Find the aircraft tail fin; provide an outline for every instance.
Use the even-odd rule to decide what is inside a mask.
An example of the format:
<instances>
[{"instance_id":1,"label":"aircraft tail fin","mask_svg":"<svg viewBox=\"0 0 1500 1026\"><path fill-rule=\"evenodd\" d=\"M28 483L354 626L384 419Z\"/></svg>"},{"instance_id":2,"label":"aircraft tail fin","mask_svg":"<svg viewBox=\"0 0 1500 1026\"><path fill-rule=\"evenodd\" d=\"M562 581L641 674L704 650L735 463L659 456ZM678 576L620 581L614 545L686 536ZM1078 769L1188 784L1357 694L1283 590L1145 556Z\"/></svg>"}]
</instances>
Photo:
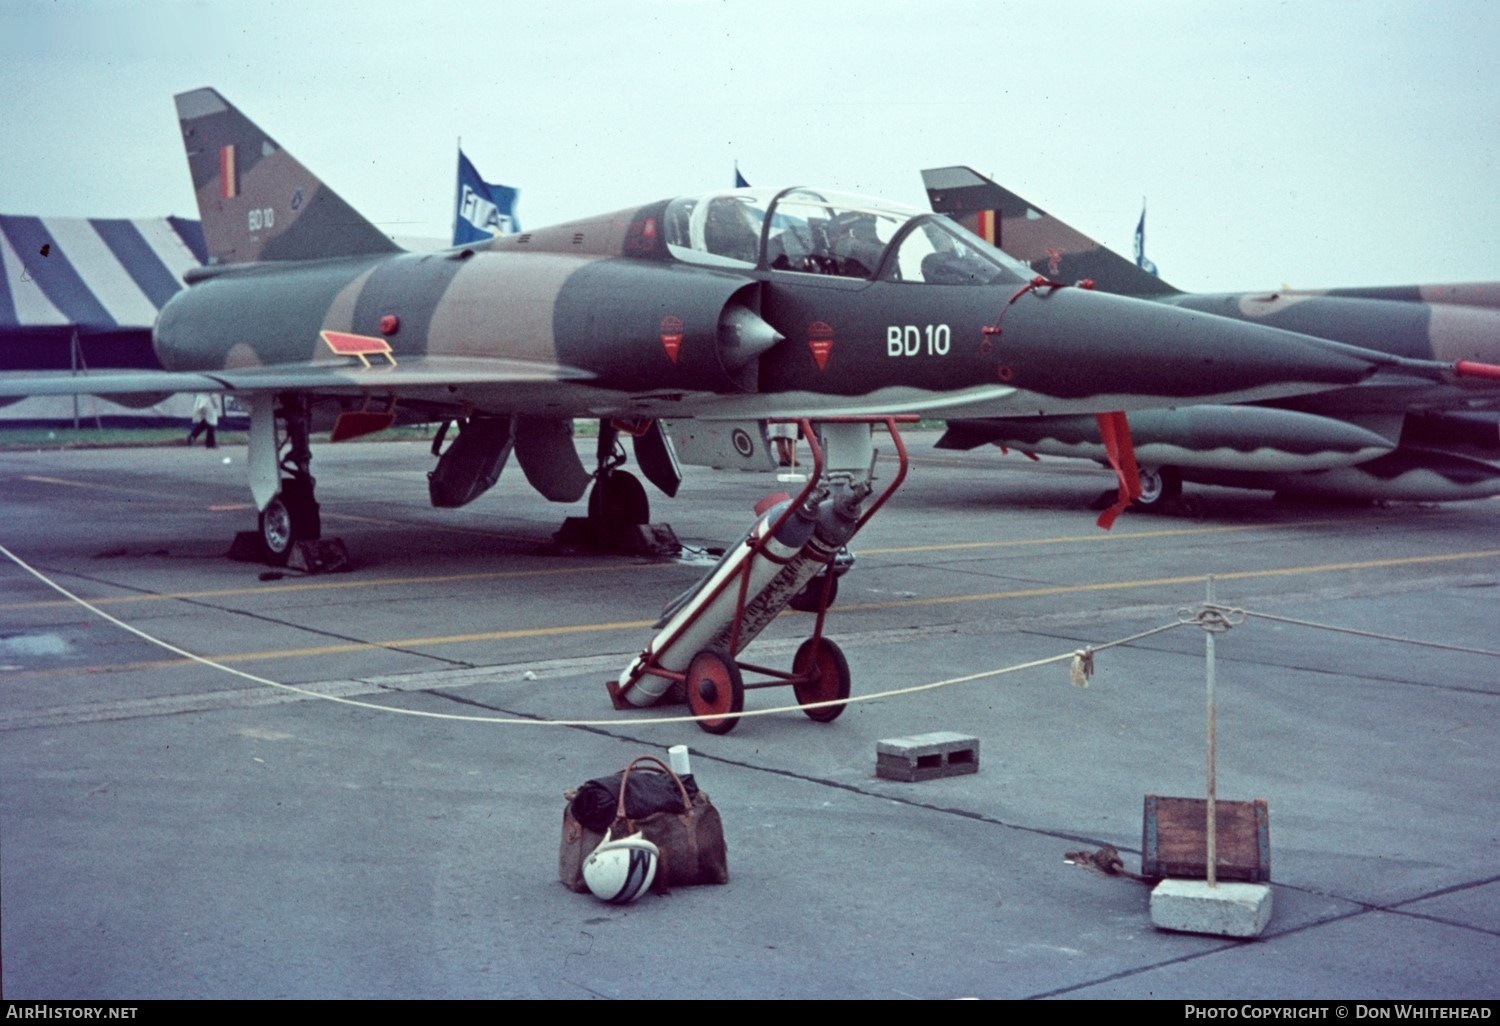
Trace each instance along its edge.
<instances>
[{"instance_id":1,"label":"aircraft tail fin","mask_svg":"<svg viewBox=\"0 0 1500 1026\"><path fill-rule=\"evenodd\" d=\"M1091 279L1099 290L1130 296L1175 295L1179 290L989 179L964 166L924 170L922 174L931 207L936 212L946 214L1009 255L1028 264L1037 273L1062 282Z\"/></svg>"},{"instance_id":2,"label":"aircraft tail fin","mask_svg":"<svg viewBox=\"0 0 1500 1026\"><path fill-rule=\"evenodd\" d=\"M229 264L273 260L296 260L393 252L401 250L387 235L357 212L212 88L204 88L176 95L175 102L205 236L209 264Z\"/></svg>"}]
</instances>

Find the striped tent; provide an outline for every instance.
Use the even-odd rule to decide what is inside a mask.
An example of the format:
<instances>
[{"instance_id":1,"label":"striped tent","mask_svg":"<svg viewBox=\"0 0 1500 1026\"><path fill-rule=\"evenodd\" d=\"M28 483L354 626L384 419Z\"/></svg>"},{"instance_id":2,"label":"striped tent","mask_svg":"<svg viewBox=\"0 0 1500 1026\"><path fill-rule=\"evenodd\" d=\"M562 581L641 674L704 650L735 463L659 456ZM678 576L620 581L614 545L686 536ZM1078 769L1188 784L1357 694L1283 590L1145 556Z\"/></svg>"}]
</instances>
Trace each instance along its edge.
<instances>
[{"instance_id":1,"label":"striped tent","mask_svg":"<svg viewBox=\"0 0 1500 1026\"><path fill-rule=\"evenodd\" d=\"M159 310L182 286L182 274L207 259L200 223L175 217L147 219L64 218L0 215L0 371L123 368L161 368L151 347L151 330ZM145 409L131 409L91 396L77 401L69 398L26 399L0 410L0 422L13 425L67 423L82 415L88 422L183 423L191 404L185 396Z\"/></svg>"}]
</instances>

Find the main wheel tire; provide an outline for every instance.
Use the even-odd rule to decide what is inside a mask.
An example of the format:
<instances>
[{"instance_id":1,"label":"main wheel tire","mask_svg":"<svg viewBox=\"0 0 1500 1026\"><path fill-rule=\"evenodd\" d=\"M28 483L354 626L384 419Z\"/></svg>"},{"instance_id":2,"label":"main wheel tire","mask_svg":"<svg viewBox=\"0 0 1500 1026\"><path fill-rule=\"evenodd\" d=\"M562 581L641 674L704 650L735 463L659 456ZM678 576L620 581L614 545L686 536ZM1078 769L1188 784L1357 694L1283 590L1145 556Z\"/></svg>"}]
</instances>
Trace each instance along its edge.
<instances>
[{"instance_id":1,"label":"main wheel tire","mask_svg":"<svg viewBox=\"0 0 1500 1026\"><path fill-rule=\"evenodd\" d=\"M649 522L649 500L639 480L629 472L617 470L596 480L590 491L588 506L588 519L598 528L609 530L624 526L642 525Z\"/></svg>"},{"instance_id":2,"label":"main wheel tire","mask_svg":"<svg viewBox=\"0 0 1500 1026\"><path fill-rule=\"evenodd\" d=\"M1174 466L1164 465L1159 467L1142 466L1137 469L1141 488L1141 496L1133 501L1133 505L1135 509L1149 511L1159 509L1165 503L1181 495L1182 487L1181 472Z\"/></svg>"},{"instance_id":3,"label":"main wheel tire","mask_svg":"<svg viewBox=\"0 0 1500 1026\"><path fill-rule=\"evenodd\" d=\"M318 539L321 533L320 512L310 484L296 479L288 479L262 512L259 519L260 535L267 562L279 566L286 564L297 541Z\"/></svg>"},{"instance_id":4,"label":"main wheel tire","mask_svg":"<svg viewBox=\"0 0 1500 1026\"><path fill-rule=\"evenodd\" d=\"M742 674L734 660L716 650L706 649L696 654L690 663L686 674L685 687L689 707L694 715L712 717L699 720L699 725L704 731L714 734L726 734L736 726L739 718L737 714L743 711L744 691Z\"/></svg>"},{"instance_id":5,"label":"main wheel tire","mask_svg":"<svg viewBox=\"0 0 1500 1026\"><path fill-rule=\"evenodd\" d=\"M810 638L799 647L793 662L793 674L811 679L794 683L794 692L800 704L848 700L851 688L851 679L847 661L839 646L827 638ZM845 705L840 704L802 710L808 717L817 722L831 722L844 712Z\"/></svg>"},{"instance_id":6,"label":"main wheel tire","mask_svg":"<svg viewBox=\"0 0 1500 1026\"><path fill-rule=\"evenodd\" d=\"M293 518L289 507L278 493L260 513L259 530L266 559L270 564L280 566L286 564L294 545Z\"/></svg>"}]
</instances>

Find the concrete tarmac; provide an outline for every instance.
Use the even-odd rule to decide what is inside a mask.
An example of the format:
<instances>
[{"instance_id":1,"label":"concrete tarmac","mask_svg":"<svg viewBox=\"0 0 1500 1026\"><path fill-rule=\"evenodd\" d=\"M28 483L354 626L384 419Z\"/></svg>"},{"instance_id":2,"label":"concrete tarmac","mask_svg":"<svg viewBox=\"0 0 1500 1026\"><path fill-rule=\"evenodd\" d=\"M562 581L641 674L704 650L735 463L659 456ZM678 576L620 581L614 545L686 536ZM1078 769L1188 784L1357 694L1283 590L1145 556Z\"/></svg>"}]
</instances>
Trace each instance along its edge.
<instances>
[{"instance_id":1,"label":"concrete tarmac","mask_svg":"<svg viewBox=\"0 0 1500 1026\"><path fill-rule=\"evenodd\" d=\"M826 630L848 655L856 698L1067 654L1174 623L1200 605L1209 573L1222 603L1258 613L1435 643L1424 647L1252 617L1217 638L1219 798L1269 802L1274 917L1256 941L1162 932L1150 925L1148 885L1064 861L1065 853L1112 844L1139 870L1144 794L1201 796L1205 786L1204 631L1188 625L1098 653L1088 688L1069 684L1067 663L852 705L829 725L792 711L746 718L727 736L655 721L684 707L615 712L603 688L647 642L658 611L746 529L770 476L689 468L677 499L652 494L653 519L669 523L691 551L678 561L557 549L551 536L571 509L541 500L513 464L493 491L461 511L429 508L425 442L315 446L324 531L347 542L352 572L308 577L224 558L234 532L254 526L241 448L0 452L0 543L41 573L146 634L222 665L195 663L101 619L6 561L0 569L0 979L6 999L299 998L847 998L1494 999L1500 992L1500 638L1495 637L1500 511L1495 502L1365 508L1280 503L1265 493L1196 488L1201 516L1124 516L1106 534L1086 506L1112 479L1087 463L932 450L935 433L913 432L909 482L863 532ZM732 881L615 907L565 890L555 876L564 791L675 744L691 745L694 772L725 818ZM949 730L979 738L979 773L907 784L874 775L878 740ZM814 620L787 612L743 656L786 668ZM791 704L789 689L750 691L747 712Z\"/></svg>"}]
</instances>

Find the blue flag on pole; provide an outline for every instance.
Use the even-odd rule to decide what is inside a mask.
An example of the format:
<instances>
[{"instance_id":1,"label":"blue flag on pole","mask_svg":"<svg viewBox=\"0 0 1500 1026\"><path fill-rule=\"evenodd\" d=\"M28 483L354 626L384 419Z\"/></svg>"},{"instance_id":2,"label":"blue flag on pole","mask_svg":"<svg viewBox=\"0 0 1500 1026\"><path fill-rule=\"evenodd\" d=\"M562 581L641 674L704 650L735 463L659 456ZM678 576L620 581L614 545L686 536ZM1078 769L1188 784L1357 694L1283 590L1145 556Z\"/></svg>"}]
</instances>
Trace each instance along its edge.
<instances>
[{"instance_id":1,"label":"blue flag on pole","mask_svg":"<svg viewBox=\"0 0 1500 1026\"><path fill-rule=\"evenodd\" d=\"M1146 206L1143 199L1143 209L1135 233L1135 261L1140 268L1147 273L1157 277L1158 273L1156 265L1145 256L1144 247Z\"/></svg>"},{"instance_id":2,"label":"blue flag on pole","mask_svg":"<svg viewBox=\"0 0 1500 1026\"><path fill-rule=\"evenodd\" d=\"M454 246L484 241L496 236L517 232L521 229L513 211L519 190L506 186L483 181L471 163L460 150L458 159L457 200L453 237Z\"/></svg>"},{"instance_id":3,"label":"blue flag on pole","mask_svg":"<svg viewBox=\"0 0 1500 1026\"><path fill-rule=\"evenodd\" d=\"M735 172L735 188L745 188L749 187L749 183L745 179L739 170L736 163L734 170Z\"/></svg>"}]
</instances>

